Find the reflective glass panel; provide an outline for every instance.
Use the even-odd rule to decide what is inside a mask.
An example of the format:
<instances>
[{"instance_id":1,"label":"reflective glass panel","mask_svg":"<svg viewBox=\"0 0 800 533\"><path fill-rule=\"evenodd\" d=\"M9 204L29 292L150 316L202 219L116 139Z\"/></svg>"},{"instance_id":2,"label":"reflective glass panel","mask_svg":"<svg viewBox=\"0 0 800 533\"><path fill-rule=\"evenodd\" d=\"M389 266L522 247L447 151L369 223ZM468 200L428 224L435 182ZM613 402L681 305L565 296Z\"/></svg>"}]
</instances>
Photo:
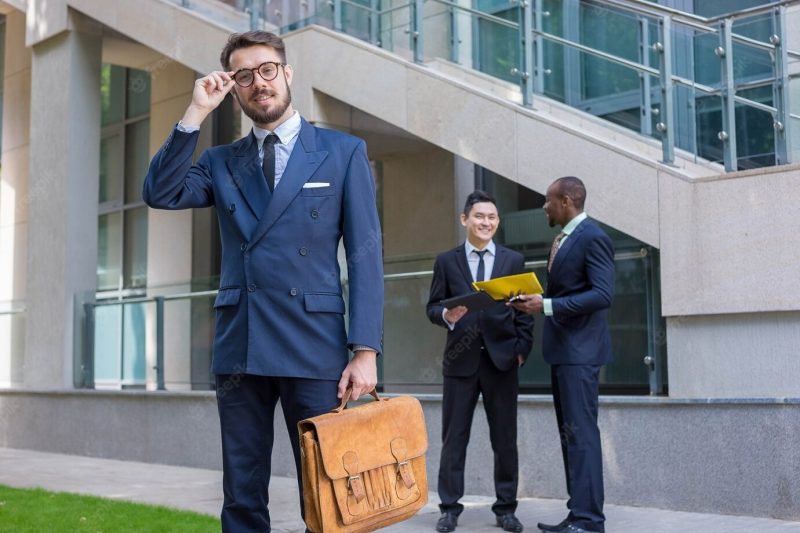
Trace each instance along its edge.
<instances>
[{"instance_id":1,"label":"reflective glass panel","mask_svg":"<svg viewBox=\"0 0 800 533\"><path fill-rule=\"evenodd\" d=\"M98 246L97 279L98 290L112 290L120 288L122 261L122 214L118 212L98 216Z\"/></svg>"},{"instance_id":2,"label":"reflective glass panel","mask_svg":"<svg viewBox=\"0 0 800 533\"><path fill-rule=\"evenodd\" d=\"M145 71L134 69L128 69L127 87L126 118L133 118L148 114L150 107L150 95L151 91L150 74Z\"/></svg>"},{"instance_id":3,"label":"reflective glass panel","mask_svg":"<svg viewBox=\"0 0 800 533\"><path fill-rule=\"evenodd\" d=\"M149 163L149 130L150 122L148 118L125 126L125 204L137 203L141 201L142 188Z\"/></svg>"},{"instance_id":4,"label":"reflective glass panel","mask_svg":"<svg viewBox=\"0 0 800 533\"><path fill-rule=\"evenodd\" d=\"M118 122L123 119L124 89L125 69L119 66L104 64L101 71L101 122L103 126Z\"/></svg>"},{"instance_id":5,"label":"reflective glass panel","mask_svg":"<svg viewBox=\"0 0 800 533\"><path fill-rule=\"evenodd\" d=\"M124 248L124 288L131 288L146 287L147 267L147 208L143 207L135 209L129 209L124 212L125 231Z\"/></svg>"},{"instance_id":6,"label":"reflective glass panel","mask_svg":"<svg viewBox=\"0 0 800 533\"><path fill-rule=\"evenodd\" d=\"M123 155L122 137L119 133L101 139L100 154L100 167L99 200L101 204L107 202L116 202L121 204L122 200L121 195L123 171Z\"/></svg>"}]
</instances>

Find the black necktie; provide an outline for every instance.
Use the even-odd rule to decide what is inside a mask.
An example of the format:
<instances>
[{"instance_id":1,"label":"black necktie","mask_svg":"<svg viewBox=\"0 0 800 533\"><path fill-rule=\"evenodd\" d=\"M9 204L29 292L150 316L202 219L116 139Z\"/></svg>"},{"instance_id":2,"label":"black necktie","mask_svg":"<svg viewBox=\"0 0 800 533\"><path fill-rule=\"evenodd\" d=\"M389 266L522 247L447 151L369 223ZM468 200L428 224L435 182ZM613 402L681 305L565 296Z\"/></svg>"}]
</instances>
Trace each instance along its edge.
<instances>
[{"instance_id":1,"label":"black necktie","mask_svg":"<svg viewBox=\"0 0 800 533\"><path fill-rule=\"evenodd\" d=\"M475 250L475 252L479 257L478 265L477 268L476 281L480 282L485 280L485 273L484 254L486 254L488 250L479 251Z\"/></svg>"},{"instance_id":2,"label":"black necktie","mask_svg":"<svg viewBox=\"0 0 800 533\"><path fill-rule=\"evenodd\" d=\"M275 155L275 143L278 142L278 136L271 132L265 139L263 143L263 160L262 167L267 184L270 192L274 192L275 180L275 164L276 160Z\"/></svg>"}]
</instances>

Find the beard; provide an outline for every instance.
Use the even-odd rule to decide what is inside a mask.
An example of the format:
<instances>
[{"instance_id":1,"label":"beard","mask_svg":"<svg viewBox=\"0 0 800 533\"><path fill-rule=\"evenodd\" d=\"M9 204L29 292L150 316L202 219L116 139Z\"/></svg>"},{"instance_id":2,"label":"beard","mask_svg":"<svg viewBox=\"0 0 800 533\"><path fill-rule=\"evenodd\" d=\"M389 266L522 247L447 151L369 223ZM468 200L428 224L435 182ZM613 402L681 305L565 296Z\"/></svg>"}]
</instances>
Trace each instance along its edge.
<instances>
[{"instance_id":1,"label":"beard","mask_svg":"<svg viewBox=\"0 0 800 533\"><path fill-rule=\"evenodd\" d=\"M282 117L291 103L291 92L287 84L285 94L282 98L276 91L266 88L252 94L250 100L252 100L262 95L266 95L274 98L275 100L270 108L264 109L259 106L250 103L250 101L244 102L237 93L237 99L243 112L256 124L270 124L276 121Z\"/></svg>"}]
</instances>

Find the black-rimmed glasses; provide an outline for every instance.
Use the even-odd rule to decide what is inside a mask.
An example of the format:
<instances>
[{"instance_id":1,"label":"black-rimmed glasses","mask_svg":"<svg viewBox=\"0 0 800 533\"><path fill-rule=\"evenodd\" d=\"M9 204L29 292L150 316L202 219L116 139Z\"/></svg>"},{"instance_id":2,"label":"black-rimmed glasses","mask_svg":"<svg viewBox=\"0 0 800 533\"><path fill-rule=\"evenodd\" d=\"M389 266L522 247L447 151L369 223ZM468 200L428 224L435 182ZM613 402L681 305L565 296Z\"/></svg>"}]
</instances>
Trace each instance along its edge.
<instances>
[{"instance_id":1,"label":"black-rimmed glasses","mask_svg":"<svg viewBox=\"0 0 800 533\"><path fill-rule=\"evenodd\" d=\"M255 79L255 71L266 81L270 81L276 78L280 67L286 64L279 62L264 62L259 67L250 69L244 68L235 72L233 76L234 81L241 87L245 88L251 86Z\"/></svg>"}]
</instances>

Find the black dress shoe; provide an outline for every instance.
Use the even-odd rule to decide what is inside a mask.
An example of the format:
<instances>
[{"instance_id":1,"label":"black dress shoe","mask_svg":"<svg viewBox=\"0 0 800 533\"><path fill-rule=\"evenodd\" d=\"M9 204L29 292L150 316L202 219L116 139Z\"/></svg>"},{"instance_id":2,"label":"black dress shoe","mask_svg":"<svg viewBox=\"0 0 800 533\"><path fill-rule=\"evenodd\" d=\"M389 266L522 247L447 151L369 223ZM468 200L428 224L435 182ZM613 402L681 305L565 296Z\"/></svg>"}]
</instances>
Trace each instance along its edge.
<instances>
[{"instance_id":1,"label":"black dress shoe","mask_svg":"<svg viewBox=\"0 0 800 533\"><path fill-rule=\"evenodd\" d=\"M559 529L555 529L545 530L542 531L553 531L559 533L592 533L575 525L570 524L566 524L563 528ZM558 527L556 526L549 526L552 527ZM542 524L545 525L547 524Z\"/></svg>"},{"instance_id":2,"label":"black dress shoe","mask_svg":"<svg viewBox=\"0 0 800 533\"><path fill-rule=\"evenodd\" d=\"M458 516L453 513L444 512L439 519L436 526L436 531L443 533L451 532L455 530L457 526L457 522Z\"/></svg>"},{"instance_id":3,"label":"black dress shoe","mask_svg":"<svg viewBox=\"0 0 800 533\"><path fill-rule=\"evenodd\" d=\"M537 526L541 531L557 532L565 530L569 523L568 518L566 518L558 524L553 525L549 524L542 523L538 523Z\"/></svg>"},{"instance_id":4,"label":"black dress shoe","mask_svg":"<svg viewBox=\"0 0 800 533\"><path fill-rule=\"evenodd\" d=\"M506 514L497 516L497 526L502 528L505 531L518 533L523 531L523 526L513 513Z\"/></svg>"}]
</instances>

